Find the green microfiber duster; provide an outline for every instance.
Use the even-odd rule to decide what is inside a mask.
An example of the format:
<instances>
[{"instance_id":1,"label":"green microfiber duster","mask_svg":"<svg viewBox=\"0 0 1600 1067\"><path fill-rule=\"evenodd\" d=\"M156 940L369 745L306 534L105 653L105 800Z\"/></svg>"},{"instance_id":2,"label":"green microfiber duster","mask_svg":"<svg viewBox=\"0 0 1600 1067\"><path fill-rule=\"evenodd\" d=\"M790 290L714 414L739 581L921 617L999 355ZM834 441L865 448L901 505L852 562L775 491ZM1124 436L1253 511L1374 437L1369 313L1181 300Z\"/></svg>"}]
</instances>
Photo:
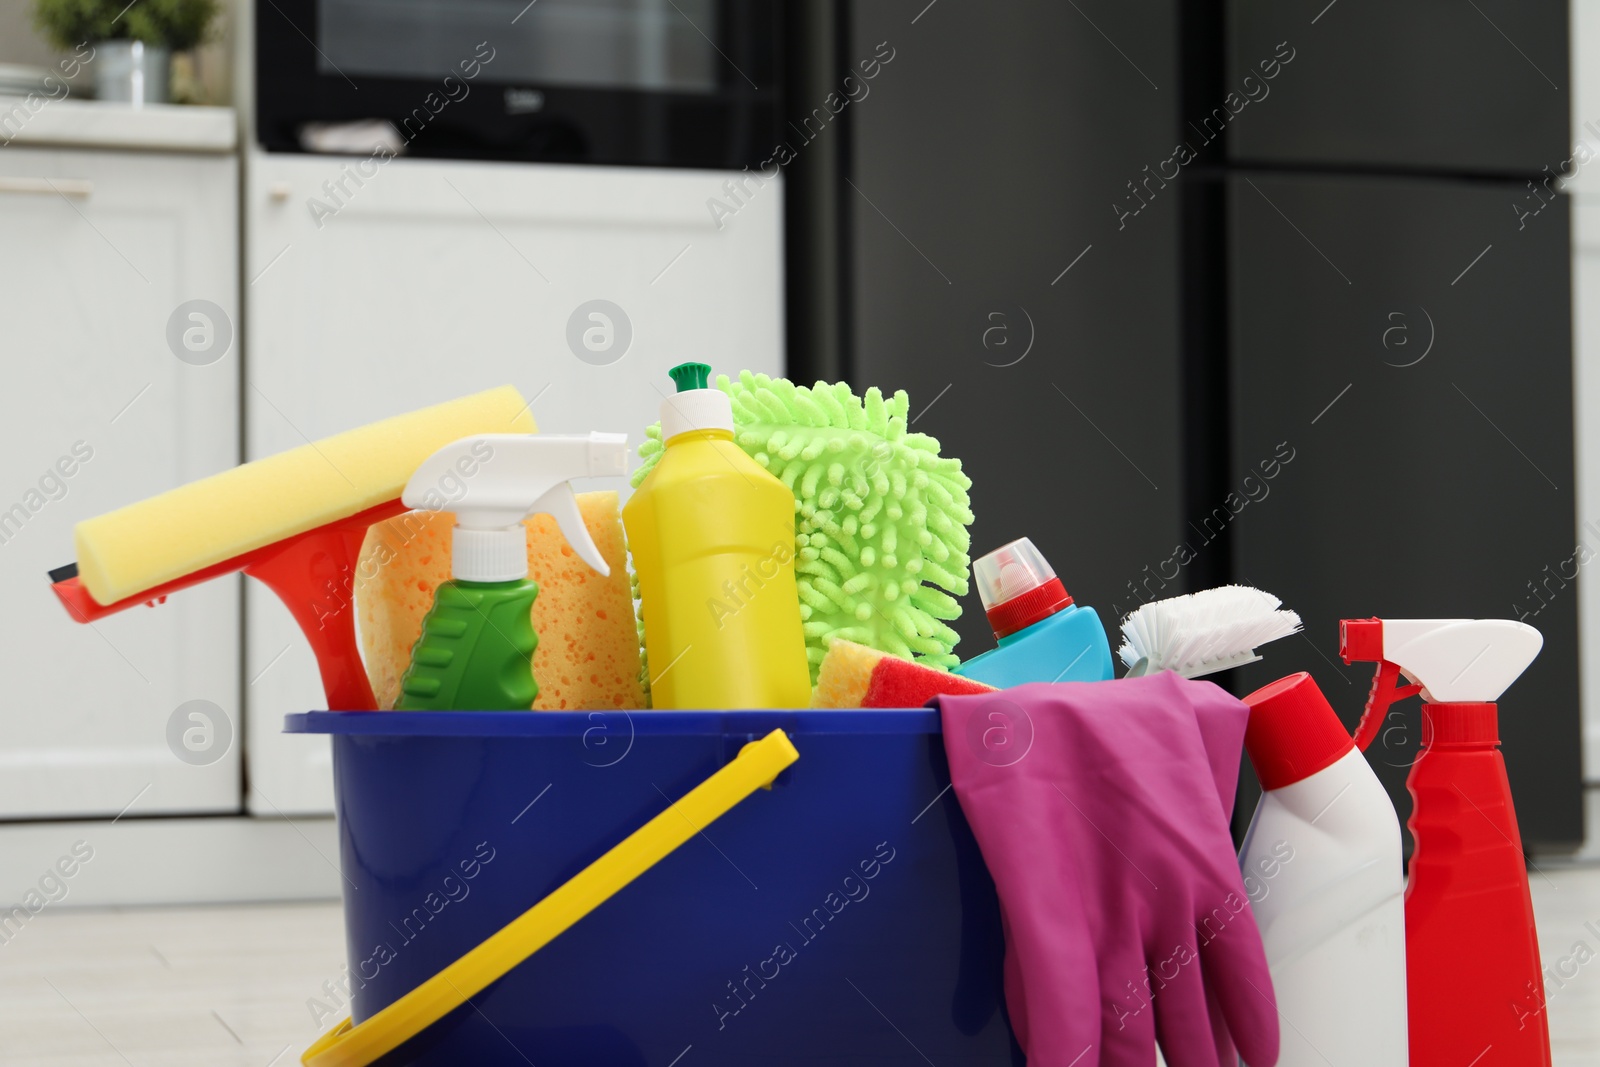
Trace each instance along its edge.
<instances>
[{"instance_id":1,"label":"green microfiber duster","mask_svg":"<svg viewBox=\"0 0 1600 1067\"><path fill-rule=\"evenodd\" d=\"M837 637L938 667L953 668L960 660L951 652L959 636L945 621L959 617L958 596L968 592L970 483L957 459L939 456L939 441L925 434L907 432L908 396L900 390L887 400L875 386L858 398L844 382L805 387L745 371L736 383L721 375L715 384L732 398L736 443L791 488L796 498L796 568L801 612L813 682L828 645ZM659 424L649 428L639 451L643 463L631 481L636 488L650 472L663 448Z\"/></svg>"}]
</instances>

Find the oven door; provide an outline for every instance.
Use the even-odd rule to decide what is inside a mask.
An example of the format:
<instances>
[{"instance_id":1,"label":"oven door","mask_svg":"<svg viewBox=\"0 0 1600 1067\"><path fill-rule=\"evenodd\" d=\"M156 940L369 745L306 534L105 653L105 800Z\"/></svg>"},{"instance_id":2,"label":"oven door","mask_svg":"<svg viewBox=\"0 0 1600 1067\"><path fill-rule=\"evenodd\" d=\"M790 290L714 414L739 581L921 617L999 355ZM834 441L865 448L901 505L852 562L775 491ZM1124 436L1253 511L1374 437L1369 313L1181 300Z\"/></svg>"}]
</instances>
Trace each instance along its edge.
<instances>
[{"instance_id":1,"label":"oven door","mask_svg":"<svg viewBox=\"0 0 1600 1067\"><path fill-rule=\"evenodd\" d=\"M393 126L406 154L429 157L714 168L757 167L780 138L780 0L261 0L256 5L256 104L258 141L268 151L306 151L316 124L384 120Z\"/></svg>"}]
</instances>

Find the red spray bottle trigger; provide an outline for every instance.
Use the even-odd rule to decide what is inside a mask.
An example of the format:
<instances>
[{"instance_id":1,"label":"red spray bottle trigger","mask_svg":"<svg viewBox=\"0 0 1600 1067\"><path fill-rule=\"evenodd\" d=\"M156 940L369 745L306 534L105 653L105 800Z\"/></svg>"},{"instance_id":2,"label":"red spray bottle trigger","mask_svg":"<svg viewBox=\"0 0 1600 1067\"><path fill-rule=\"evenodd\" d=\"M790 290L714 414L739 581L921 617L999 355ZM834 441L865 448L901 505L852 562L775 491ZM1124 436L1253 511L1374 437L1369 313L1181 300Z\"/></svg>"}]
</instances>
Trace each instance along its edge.
<instances>
[{"instance_id":1,"label":"red spray bottle trigger","mask_svg":"<svg viewBox=\"0 0 1600 1067\"><path fill-rule=\"evenodd\" d=\"M1400 665L1385 660L1383 654L1383 624L1381 619L1375 617L1362 620L1340 620L1340 655L1347 664L1373 662L1378 664L1370 692L1354 737L1355 746L1364 752L1377 736L1392 704L1421 692L1422 684L1401 684Z\"/></svg>"}]
</instances>

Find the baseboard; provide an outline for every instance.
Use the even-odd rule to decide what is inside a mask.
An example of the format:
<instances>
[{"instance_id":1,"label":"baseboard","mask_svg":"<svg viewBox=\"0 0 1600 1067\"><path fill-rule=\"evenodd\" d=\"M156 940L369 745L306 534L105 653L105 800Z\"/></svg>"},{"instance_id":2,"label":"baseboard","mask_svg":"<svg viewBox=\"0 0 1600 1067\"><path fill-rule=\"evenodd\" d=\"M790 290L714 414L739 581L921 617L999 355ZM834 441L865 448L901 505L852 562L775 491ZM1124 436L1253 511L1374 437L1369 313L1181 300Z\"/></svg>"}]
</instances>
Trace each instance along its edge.
<instances>
[{"instance_id":1,"label":"baseboard","mask_svg":"<svg viewBox=\"0 0 1600 1067\"><path fill-rule=\"evenodd\" d=\"M58 908L336 899L340 896L339 853L332 817L279 818L215 817L211 818L163 818L17 823L0 825L0 941L40 911Z\"/></svg>"},{"instance_id":2,"label":"baseboard","mask_svg":"<svg viewBox=\"0 0 1600 1067\"><path fill-rule=\"evenodd\" d=\"M1584 862L1600 862L1600 784L1589 783L1584 791L1586 840L1583 846L1569 858L1575 861Z\"/></svg>"}]
</instances>

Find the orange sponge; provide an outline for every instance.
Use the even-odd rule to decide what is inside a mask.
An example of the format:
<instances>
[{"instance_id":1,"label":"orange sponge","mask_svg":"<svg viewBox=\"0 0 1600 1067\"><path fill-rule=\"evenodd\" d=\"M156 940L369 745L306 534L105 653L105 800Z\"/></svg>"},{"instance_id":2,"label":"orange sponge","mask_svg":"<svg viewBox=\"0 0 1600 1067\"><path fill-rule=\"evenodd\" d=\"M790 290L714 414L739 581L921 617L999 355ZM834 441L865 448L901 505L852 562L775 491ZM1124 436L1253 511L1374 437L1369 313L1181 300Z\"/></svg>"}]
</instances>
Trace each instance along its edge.
<instances>
[{"instance_id":1,"label":"orange sponge","mask_svg":"<svg viewBox=\"0 0 1600 1067\"><path fill-rule=\"evenodd\" d=\"M589 532L609 566L610 576L600 576L577 557L549 515L538 515L527 521L529 576L541 589L532 609L532 624L539 640L532 666L539 688L533 710L637 709L644 707L639 646L628 579L626 547L615 491L577 494L579 508ZM452 514L416 510L370 527L357 569L356 590L363 654L379 708L392 709L425 615L432 605L436 586L450 577Z\"/></svg>"},{"instance_id":2,"label":"orange sponge","mask_svg":"<svg viewBox=\"0 0 1600 1067\"><path fill-rule=\"evenodd\" d=\"M920 707L934 696L943 694L960 695L993 692L993 687L846 640L836 639L830 644L821 663L812 706L820 708L891 708Z\"/></svg>"}]
</instances>

